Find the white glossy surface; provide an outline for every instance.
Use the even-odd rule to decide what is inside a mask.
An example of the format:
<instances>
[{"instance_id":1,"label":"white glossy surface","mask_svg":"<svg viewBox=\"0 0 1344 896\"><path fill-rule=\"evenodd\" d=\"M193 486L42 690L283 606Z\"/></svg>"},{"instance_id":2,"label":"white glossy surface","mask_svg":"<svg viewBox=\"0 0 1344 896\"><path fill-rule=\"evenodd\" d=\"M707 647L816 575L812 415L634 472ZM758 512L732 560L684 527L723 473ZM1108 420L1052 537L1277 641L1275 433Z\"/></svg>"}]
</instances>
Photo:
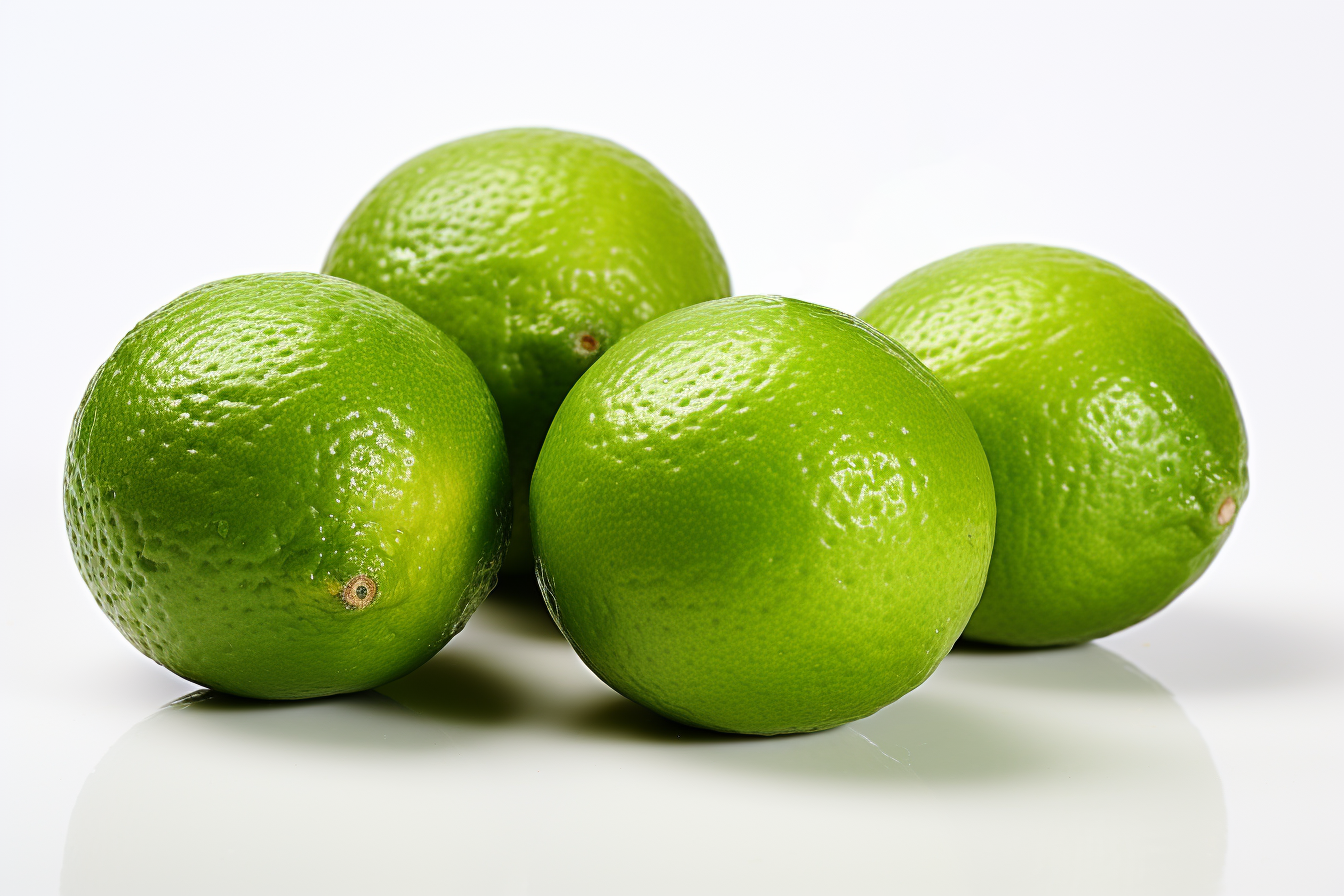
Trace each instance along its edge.
<instances>
[{"instance_id":1,"label":"white glossy surface","mask_svg":"<svg viewBox=\"0 0 1344 896\"><path fill-rule=\"evenodd\" d=\"M7 4L0 8L0 247L5 327L0 546L7 581L0 633L0 893L656 892L1149 893L1319 894L1343 892L1344 604L1337 563L1341 541L1340 260L1344 237L1344 13L1330 5L1068 4L772 5L233 5L223 8L121 4ZM1031 240L1086 249L1123 265L1174 298L1214 349L1238 391L1251 439L1251 495L1227 547L1206 576L1164 613L1095 645L1038 653L956 652L923 688L872 718L826 734L759 740L700 734L652 718L597 683L525 605L491 604L430 666L379 693L279 707L210 700L160 710L195 688L138 656L97 612L68 555L58 501L62 450L71 415L92 372L135 321L189 287L234 273L317 268L340 221L367 188L397 163L445 139L521 123L599 132L646 155L694 198L718 234L739 292L780 292L854 311L901 274L981 242Z\"/></svg>"},{"instance_id":2,"label":"white glossy surface","mask_svg":"<svg viewBox=\"0 0 1344 896\"><path fill-rule=\"evenodd\" d=\"M211 696L169 706L135 726L112 747L79 793L64 848L64 893L241 893L264 887L291 893L437 892L684 893L711 879L722 891L802 893L885 887L904 893L1076 893L1082 880L1095 892L1215 893L1221 875L1226 821L1218 775L1199 734L1166 690L1119 657L1096 645L1042 652L957 651L926 686L871 718L818 735L773 738L730 737L676 726L615 695L586 670L559 636L511 631L508 616L489 606L456 643L423 669L379 692L289 706Z\"/></svg>"}]
</instances>

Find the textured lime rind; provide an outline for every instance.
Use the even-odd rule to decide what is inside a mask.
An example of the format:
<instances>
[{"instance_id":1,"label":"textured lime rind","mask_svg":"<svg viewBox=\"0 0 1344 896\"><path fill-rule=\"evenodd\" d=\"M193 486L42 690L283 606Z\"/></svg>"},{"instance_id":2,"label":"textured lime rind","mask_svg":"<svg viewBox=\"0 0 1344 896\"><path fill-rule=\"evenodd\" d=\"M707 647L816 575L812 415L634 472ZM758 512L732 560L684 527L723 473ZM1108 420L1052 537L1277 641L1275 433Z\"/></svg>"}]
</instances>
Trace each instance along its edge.
<instances>
[{"instance_id":1,"label":"textured lime rind","mask_svg":"<svg viewBox=\"0 0 1344 896\"><path fill-rule=\"evenodd\" d=\"M513 543L505 568L529 573L532 562L526 510L528 483L549 423L569 389L600 354L634 328L673 309L731 294L727 269L710 229L691 201L647 161L616 144L590 136L546 129L514 129L487 133L441 145L403 164L372 189L346 221L325 259L324 272L367 285L403 303L448 334L476 362L499 405L513 468L516 515Z\"/></svg>"},{"instance_id":2,"label":"textured lime rind","mask_svg":"<svg viewBox=\"0 0 1344 896\"><path fill-rule=\"evenodd\" d=\"M979 597L994 538L994 502L989 470L971 424L953 398L912 355L851 316L780 297L742 297L701 304L666 315L630 335L592 366L566 398L547 436L532 484L532 522L538 556L538 577L557 622L589 667L620 693L680 722L724 731L771 734L825 729L870 714L923 682L957 639Z\"/></svg>"},{"instance_id":3,"label":"textured lime rind","mask_svg":"<svg viewBox=\"0 0 1344 896\"><path fill-rule=\"evenodd\" d=\"M81 573L105 613L138 649L183 677L237 695L275 699L308 697L370 688L408 672L435 653L462 625L493 584L511 520L506 449L495 404L473 364L443 334L395 302L363 287L320 274L249 275L211 283L185 294L136 325L93 377L75 418L67 449L64 489L68 535ZM361 573L376 581L376 598L363 609L351 609L341 592L348 581Z\"/></svg>"},{"instance_id":4,"label":"textured lime rind","mask_svg":"<svg viewBox=\"0 0 1344 896\"><path fill-rule=\"evenodd\" d=\"M915 352L950 388L974 423L993 471L998 503L998 534L985 592L965 635L979 640L1021 646L1062 644L1103 636L1142 620L1170 602L1204 571L1231 531L1226 516L1243 506L1248 490L1246 434L1227 375L1183 315L1156 290L1115 266L1083 253L1036 245L996 245L963 252L918 270L890 287L861 312L862 317Z\"/></svg>"}]
</instances>

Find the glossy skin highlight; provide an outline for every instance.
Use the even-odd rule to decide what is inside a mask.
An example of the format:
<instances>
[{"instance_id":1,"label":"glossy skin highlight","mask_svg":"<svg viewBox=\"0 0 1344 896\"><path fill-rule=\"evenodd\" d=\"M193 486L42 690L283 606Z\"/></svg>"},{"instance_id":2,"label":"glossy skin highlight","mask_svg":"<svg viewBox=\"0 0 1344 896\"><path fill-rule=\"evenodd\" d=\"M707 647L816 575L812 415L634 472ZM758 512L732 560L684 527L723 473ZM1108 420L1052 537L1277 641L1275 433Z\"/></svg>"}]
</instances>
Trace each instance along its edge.
<instances>
[{"instance_id":1,"label":"glossy skin highlight","mask_svg":"<svg viewBox=\"0 0 1344 896\"><path fill-rule=\"evenodd\" d=\"M546 440L532 484L532 518L541 584L558 624L591 669L622 694L680 722L721 731L772 734L819 730L868 715L925 681L958 637L980 594L994 534L993 491L985 458L965 413L926 369L903 349L848 315L792 299L756 296L714 301L673 312L632 333L589 370L566 398Z\"/></svg>"},{"instance_id":2,"label":"glossy skin highlight","mask_svg":"<svg viewBox=\"0 0 1344 896\"><path fill-rule=\"evenodd\" d=\"M463 624L493 584L505 546L510 516L507 457L497 409L477 370L447 337L397 303L360 286L323 275L259 274L219 281L188 292L135 326L95 375L76 414L67 449L64 484L66 525L79 570L104 612L138 649L184 678L244 697L291 699L360 690L400 677L433 655Z\"/></svg>"},{"instance_id":3,"label":"glossy skin highlight","mask_svg":"<svg viewBox=\"0 0 1344 896\"><path fill-rule=\"evenodd\" d=\"M731 294L727 269L710 229L688 197L644 159L606 139L547 129L513 129L486 133L441 145L403 164L372 189L346 221L325 259L324 272L366 285L401 302L448 334L477 364L500 408L513 469L516 518L508 570L530 574L532 562L526 504L532 469L551 420L570 388L597 357L638 326L673 309Z\"/></svg>"},{"instance_id":4,"label":"glossy skin highlight","mask_svg":"<svg viewBox=\"0 0 1344 896\"><path fill-rule=\"evenodd\" d=\"M1156 290L1114 265L1080 252L1037 245L997 245L963 252L916 271L883 292L860 313L865 320L911 349L945 382L975 424L993 471L999 510L997 539L984 596L965 633L968 638L1014 646L1049 646L1101 637L1140 621L1168 604L1202 574L1225 541L1248 492L1246 433L1227 375L1183 315Z\"/></svg>"}]
</instances>

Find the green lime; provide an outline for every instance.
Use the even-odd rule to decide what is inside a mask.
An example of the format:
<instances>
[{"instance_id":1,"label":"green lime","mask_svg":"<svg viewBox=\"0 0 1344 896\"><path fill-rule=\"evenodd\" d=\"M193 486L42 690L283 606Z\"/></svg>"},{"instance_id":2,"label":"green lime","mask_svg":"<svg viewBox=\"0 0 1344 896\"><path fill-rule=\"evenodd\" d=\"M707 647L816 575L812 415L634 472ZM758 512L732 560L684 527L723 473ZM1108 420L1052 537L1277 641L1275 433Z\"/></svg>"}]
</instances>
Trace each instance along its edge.
<instances>
[{"instance_id":1,"label":"green lime","mask_svg":"<svg viewBox=\"0 0 1344 896\"><path fill-rule=\"evenodd\" d=\"M67 449L64 490L67 529L78 567L104 612L137 648L182 677L233 694L274 700L363 690L399 677L431 657L463 624L494 583L510 520L507 456L497 409L477 370L451 340L396 302L360 286L318 274L250 275L214 282L188 292L137 324L93 377L76 415Z\"/></svg>"},{"instance_id":2,"label":"green lime","mask_svg":"<svg viewBox=\"0 0 1344 896\"><path fill-rule=\"evenodd\" d=\"M607 140L555 130L518 129L487 133L442 145L407 162L374 187L349 217L331 247L323 271L371 287L403 303L448 334L476 362L500 408L513 472L515 524L505 571L531 573L532 556L527 517L528 483L548 426L568 391L594 360L627 333L669 310L730 294L728 272L710 229L689 199L646 160Z\"/></svg>"},{"instance_id":3,"label":"green lime","mask_svg":"<svg viewBox=\"0 0 1344 896\"><path fill-rule=\"evenodd\" d=\"M1248 490L1246 437L1238 406L1224 371L1184 316L1156 290L1115 266L1083 253L1036 245L997 245L966 251L918 270L884 291L860 315L914 351L950 388L974 423L993 471L999 515L997 539L983 599L966 630L967 638L1009 645L1040 646L1075 642L1106 635L1140 621L1166 605L1200 576L1226 539Z\"/></svg>"},{"instance_id":4,"label":"green lime","mask_svg":"<svg viewBox=\"0 0 1344 896\"><path fill-rule=\"evenodd\" d=\"M751 296L710 302L670 313L628 336L594 365L567 396L545 441L532 483L531 510L539 579L556 622L594 673L624 695L682 723L731 732L773 734L826 729L870 714L923 682L954 643L979 599L993 541L995 504L989 470L973 428L953 398L912 355L851 316L790 298Z\"/></svg>"}]
</instances>

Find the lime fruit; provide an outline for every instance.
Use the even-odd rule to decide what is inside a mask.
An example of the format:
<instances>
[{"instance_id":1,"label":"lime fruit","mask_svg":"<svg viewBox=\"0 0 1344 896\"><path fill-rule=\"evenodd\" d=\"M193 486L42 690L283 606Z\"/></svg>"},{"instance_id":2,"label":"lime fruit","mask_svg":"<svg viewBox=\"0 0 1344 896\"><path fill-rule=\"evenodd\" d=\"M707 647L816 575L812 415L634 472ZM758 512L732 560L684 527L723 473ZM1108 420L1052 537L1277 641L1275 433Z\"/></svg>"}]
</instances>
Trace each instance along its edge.
<instances>
[{"instance_id":1,"label":"lime fruit","mask_svg":"<svg viewBox=\"0 0 1344 896\"><path fill-rule=\"evenodd\" d=\"M556 130L518 129L487 133L441 145L405 163L373 188L345 222L330 250L323 271L371 287L403 303L448 334L476 363L500 407L513 471L515 524L505 571L529 574L533 565L526 504L532 469L551 420L568 390L601 353L634 328L676 307L730 295L729 278L721 253L704 219L686 196L646 160L607 140Z\"/></svg>"},{"instance_id":2,"label":"lime fruit","mask_svg":"<svg viewBox=\"0 0 1344 896\"><path fill-rule=\"evenodd\" d=\"M862 317L915 352L949 386L976 426L993 472L999 514L997 540L983 599L967 628L967 638L1007 645L1042 646L1082 641L1118 631L1158 611L1198 578L1223 544L1248 493L1247 448L1243 421L1225 373L1185 317L1161 293L1117 267L1080 252L1035 245L995 245L966 251L920 269L891 286L861 312Z\"/></svg>"},{"instance_id":3,"label":"lime fruit","mask_svg":"<svg viewBox=\"0 0 1344 896\"><path fill-rule=\"evenodd\" d=\"M772 735L826 729L870 714L923 682L955 642L980 596L994 535L994 501L989 469L971 424L953 398L913 356L852 316L792 299L748 295L674 311L631 334L592 366L566 398L548 434L533 478L531 511L539 581L556 622L591 669L618 692L679 722L723 731Z\"/></svg>"},{"instance_id":4,"label":"lime fruit","mask_svg":"<svg viewBox=\"0 0 1344 896\"><path fill-rule=\"evenodd\" d=\"M236 695L273 699L299 698L366 689L399 677L431 657L463 624L494 583L510 521L507 455L497 409L477 370L448 338L400 304L363 287L323 275L295 273L243 276L207 284L179 297L135 326L93 377L74 420L65 463L64 500L68 534L80 572L105 613L137 648L182 677Z\"/></svg>"}]
</instances>

